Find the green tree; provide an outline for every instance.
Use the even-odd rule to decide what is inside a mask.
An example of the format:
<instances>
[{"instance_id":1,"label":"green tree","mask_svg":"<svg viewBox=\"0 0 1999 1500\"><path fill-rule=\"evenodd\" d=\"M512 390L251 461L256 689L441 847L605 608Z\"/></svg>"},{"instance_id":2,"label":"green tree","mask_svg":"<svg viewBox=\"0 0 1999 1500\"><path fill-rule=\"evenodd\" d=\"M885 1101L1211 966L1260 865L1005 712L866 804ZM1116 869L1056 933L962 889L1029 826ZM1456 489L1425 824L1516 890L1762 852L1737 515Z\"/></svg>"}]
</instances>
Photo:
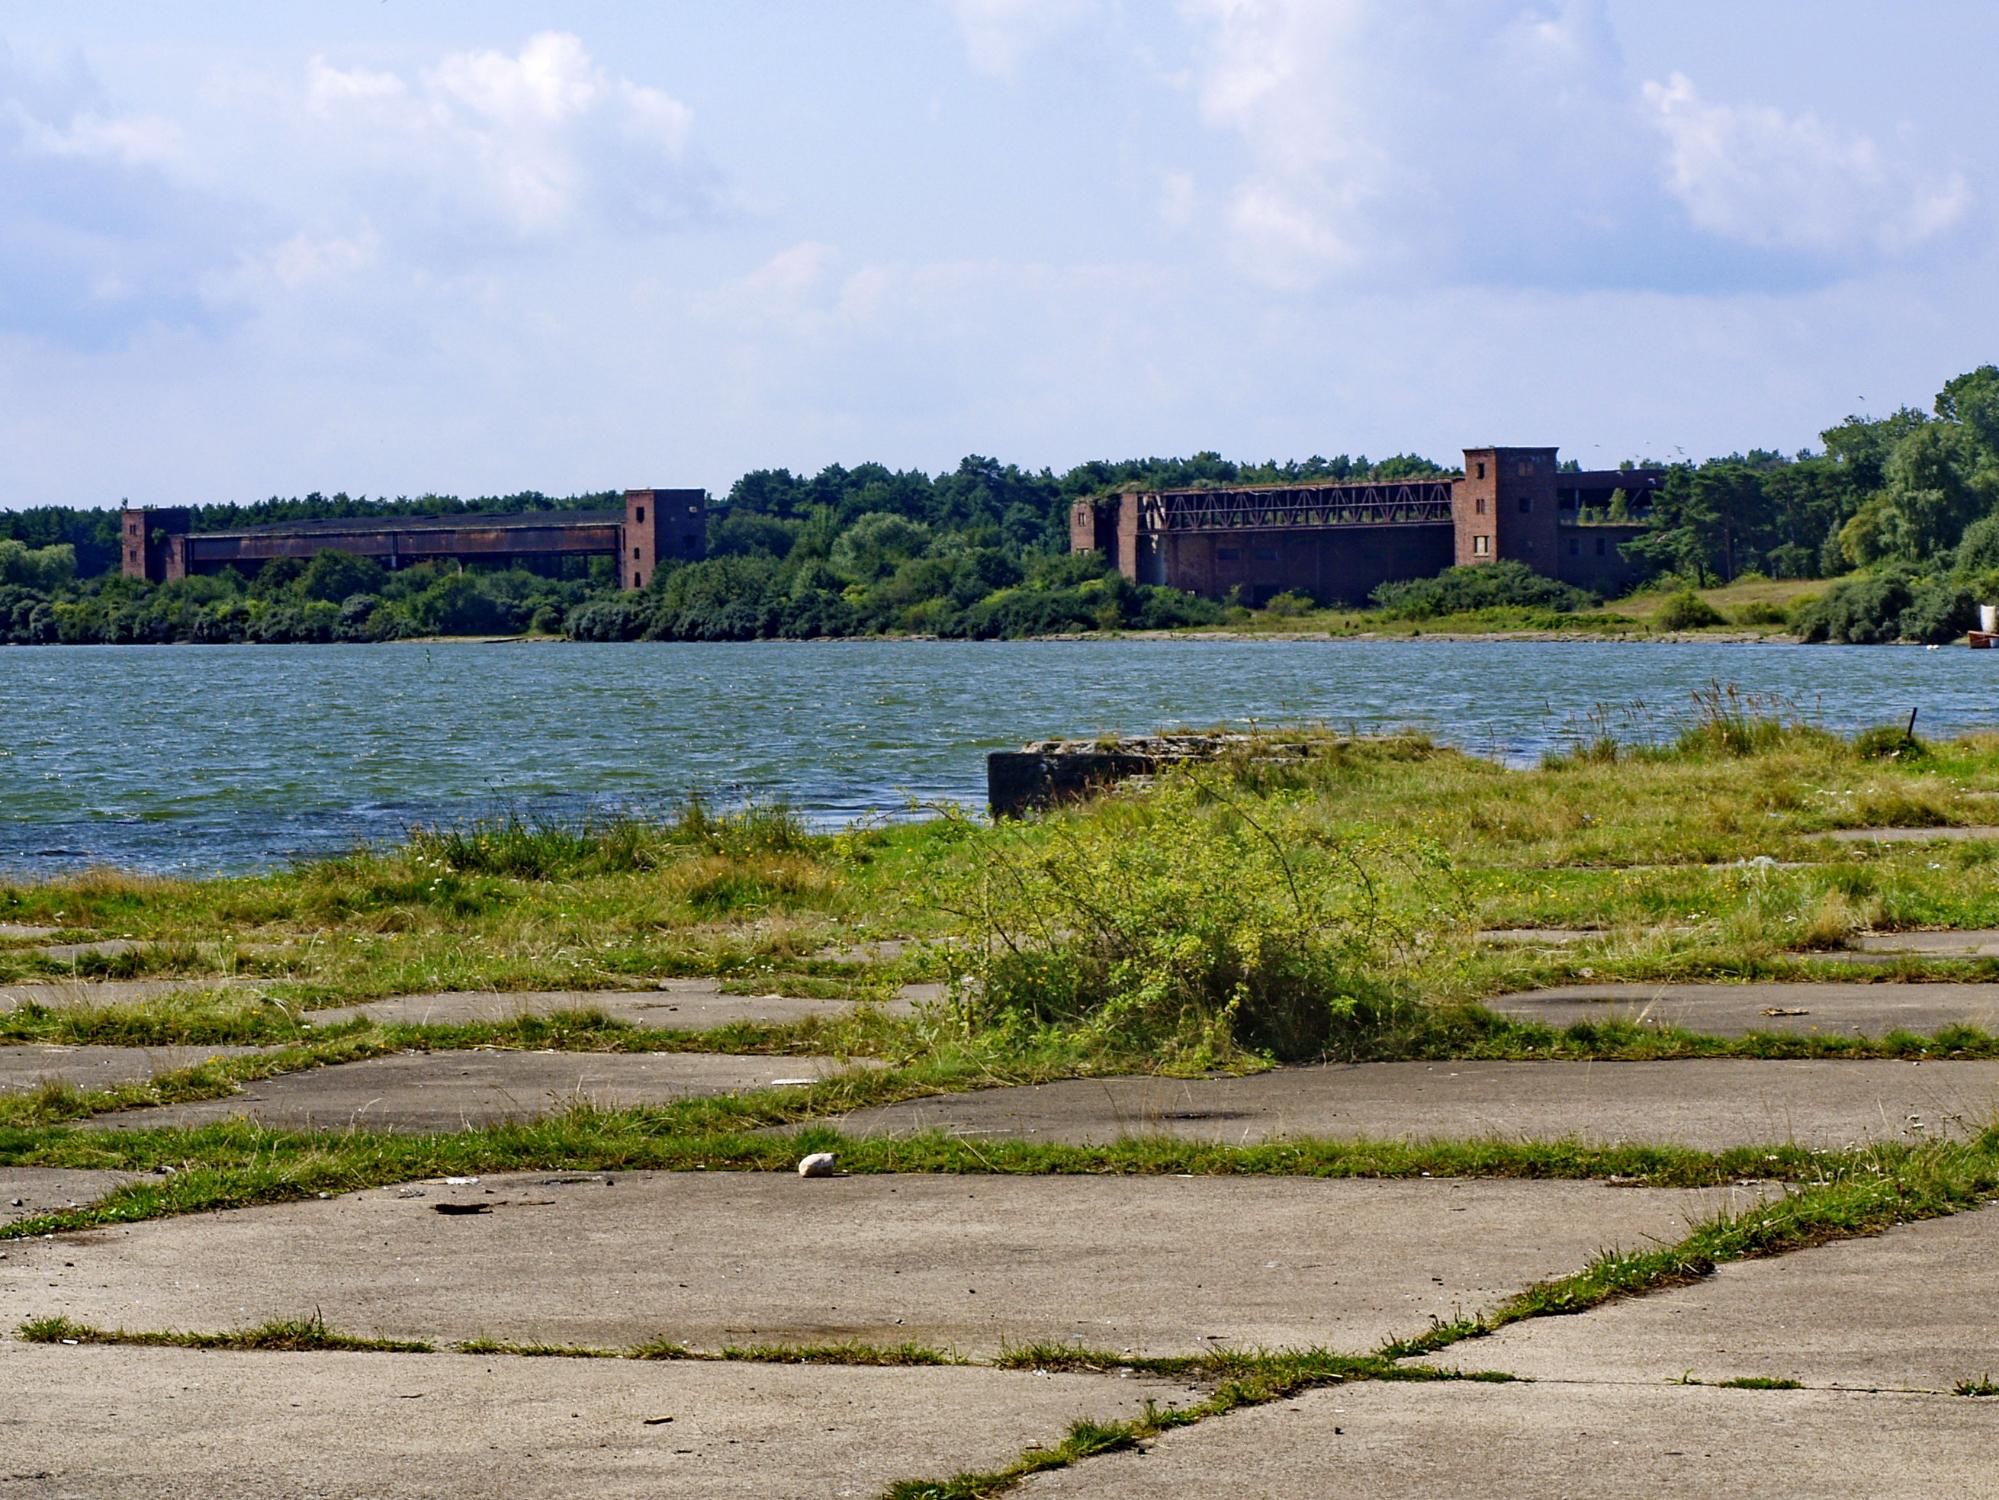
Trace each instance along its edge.
<instances>
[{"instance_id":1,"label":"green tree","mask_svg":"<svg viewBox=\"0 0 1999 1500\"><path fill-rule=\"evenodd\" d=\"M830 560L836 569L863 582L872 582L888 575L907 559L920 555L928 546L932 536L927 525L889 512L872 512L861 516L838 537L831 550Z\"/></svg>"},{"instance_id":2,"label":"green tree","mask_svg":"<svg viewBox=\"0 0 1999 1500\"><path fill-rule=\"evenodd\" d=\"M379 593L387 581L387 572L374 560L331 549L322 549L309 561L299 579L300 590L306 599L337 604L352 595Z\"/></svg>"},{"instance_id":3,"label":"green tree","mask_svg":"<svg viewBox=\"0 0 1999 1500\"><path fill-rule=\"evenodd\" d=\"M32 548L15 539L0 538L0 586L10 585L52 592L72 583L76 574L76 553L73 545L64 543Z\"/></svg>"}]
</instances>

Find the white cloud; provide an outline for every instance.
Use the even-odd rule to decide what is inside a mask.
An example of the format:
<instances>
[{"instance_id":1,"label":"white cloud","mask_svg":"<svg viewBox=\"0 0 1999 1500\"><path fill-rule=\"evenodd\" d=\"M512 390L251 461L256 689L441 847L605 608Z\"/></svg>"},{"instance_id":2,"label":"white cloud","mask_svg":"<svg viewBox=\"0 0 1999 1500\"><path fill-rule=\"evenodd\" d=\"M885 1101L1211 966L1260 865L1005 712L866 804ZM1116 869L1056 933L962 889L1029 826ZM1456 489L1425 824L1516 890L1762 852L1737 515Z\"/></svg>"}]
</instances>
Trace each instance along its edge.
<instances>
[{"instance_id":1,"label":"white cloud","mask_svg":"<svg viewBox=\"0 0 1999 1500\"><path fill-rule=\"evenodd\" d=\"M1770 107L1717 105L1703 99L1690 79L1675 72L1665 84L1647 82L1642 98L1667 143L1666 183L1693 223L1702 230L1753 245L1839 257L1869 251L1898 255L1938 235L1962 220L1971 195L1964 177L1896 158L1868 137L1840 131L1812 114L1792 116Z\"/></svg>"},{"instance_id":2,"label":"white cloud","mask_svg":"<svg viewBox=\"0 0 1999 1500\"><path fill-rule=\"evenodd\" d=\"M710 318L741 323L795 320L824 314L822 293L840 253L834 245L808 239L782 249L754 269L696 300L696 310Z\"/></svg>"},{"instance_id":3,"label":"white cloud","mask_svg":"<svg viewBox=\"0 0 1999 1500\"><path fill-rule=\"evenodd\" d=\"M20 60L0 41L0 290L0 332L23 332L52 342L93 349L113 347L151 325L214 327L214 318L199 296L200 281L231 259L231 237L255 222L255 213L189 182L183 133L175 122L112 107L83 61Z\"/></svg>"},{"instance_id":4,"label":"white cloud","mask_svg":"<svg viewBox=\"0 0 1999 1500\"><path fill-rule=\"evenodd\" d=\"M340 280L373 266L379 257L380 237L371 226L365 226L353 236L316 238L300 232L275 247L262 262L281 287L296 289L314 284Z\"/></svg>"},{"instance_id":5,"label":"white cloud","mask_svg":"<svg viewBox=\"0 0 1999 1500\"><path fill-rule=\"evenodd\" d=\"M342 69L316 57L306 70L305 105L314 126L312 145L330 175L347 177L356 196L369 199L374 216L389 224L420 205L409 202L411 189L437 196L461 222L466 214L530 239L559 236L588 216L640 227L661 228L704 211L709 195L702 171L689 160L690 109L659 89L612 74L593 60L579 37L550 31L533 37L516 53L482 50L450 54L411 76L365 68Z\"/></svg>"},{"instance_id":6,"label":"white cloud","mask_svg":"<svg viewBox=\"0 0 1999 1500\"><path fill-rule=\"evenodd\" d=\"M1632 135L1615 85L1622 67L1598 0L1575 0L1556 9L1502 0L1474 0L1444 8L1364 0L1186 0L1185 10L1205 39L1195 85L1202 119L1240 137L1247 160L1228 215L1234 251L1248 271L1279 286L1300 286L1331 275L1409 281L1521 275L1548 258L1567 260L1568 205L1610 191L1629 168L1617 137Z\"/></svg>"},{"instance_id":7,"label":"white cloud","mask_svg":"<svg viewBox=\"0 0 1999 1500\"><path fill-rule=\"evenodd\" d=\"M1182 0L1203 41L1195 86L1202 119L1239 139L1245 157L1224 221L1237 262L1259 280L1290 290L1333 279L1355 284L1691 287L1809 285L1932 240L1963 218L1971 191L1963 177L1921 166L1813 116L1706 102L1685 77L1639 86L1630 78L1603 0L1463 0L1447 7L1378 0Z\"/></svg>"},{"instance_id":8,"label":"white cloud","mask_svg":"<svg viewBox=\"0 0 1999 1500\"><path fill-rule=\"evenodd\" d=\"M958 22L970 60L978 71L994 76L1009 77L1026 57L1076 29L1099 8L1096 0L948 0Z\"/></svg>"},{"instance_id":9,"label":"white cloud","mask_svg":"<svg viewBox=\"0 0 1999 1500\"><path fill-rule=\"evenodd\" d=\"M128 167L160 166L178 163L182 155L181 133L175 123L152 116L105 116L89 111L79 111L58 124L33 117L17 100L6 105L18 128L21 148L29 153L49 157L105 162Z\"/></svg>"}]
</instances>

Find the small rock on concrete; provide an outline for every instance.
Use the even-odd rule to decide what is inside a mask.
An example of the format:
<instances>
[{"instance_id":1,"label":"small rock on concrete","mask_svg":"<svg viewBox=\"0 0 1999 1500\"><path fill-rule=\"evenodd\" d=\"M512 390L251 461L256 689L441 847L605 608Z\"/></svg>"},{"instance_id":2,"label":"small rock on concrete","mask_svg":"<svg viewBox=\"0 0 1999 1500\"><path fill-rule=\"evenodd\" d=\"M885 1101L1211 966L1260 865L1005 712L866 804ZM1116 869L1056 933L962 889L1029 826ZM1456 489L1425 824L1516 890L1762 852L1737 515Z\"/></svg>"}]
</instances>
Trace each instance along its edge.
<instances>
[{"instance_id":1,"label":"small rock on concrete","mask_svg":"<svg viewBox=\"0 0 1999 1500\"><path fill-rule=\"evenodd\" d=\"M142 1174L128 1172L7 1166L0 1168L0 1223L36 1216L75 1206L85 1206Z\"/></svg>"}]
</instances>

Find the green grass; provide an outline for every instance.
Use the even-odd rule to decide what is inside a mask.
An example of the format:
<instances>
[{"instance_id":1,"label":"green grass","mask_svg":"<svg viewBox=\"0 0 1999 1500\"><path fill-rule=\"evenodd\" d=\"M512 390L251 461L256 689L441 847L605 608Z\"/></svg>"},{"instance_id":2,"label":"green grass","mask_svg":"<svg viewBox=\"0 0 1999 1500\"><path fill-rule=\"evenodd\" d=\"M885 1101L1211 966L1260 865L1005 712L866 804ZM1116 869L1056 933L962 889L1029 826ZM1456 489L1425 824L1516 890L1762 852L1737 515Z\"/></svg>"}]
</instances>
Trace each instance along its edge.
<instances>
[{"instance_id":1,"label":"green grass","mask_svg":"<svg viewBox=\"0 0 1999 1500\"><path fill-rule=\"evenodd\" d=\"M1864 1153L1837 1166L1828 1161L1824 1178L1734 1215L1722 1215L1700 1226L1678 1244L1641 1251L1606 1253L1577 1273L1531 1287L1475 1318L1441 1324L1392 1347L1401 1356L1426 1356L1466 1339L1481 1337L1526 1318L1578 1314L1614 1300L1702 1280L1722 1263L1780 1255L1836 1240L1876 1234L1888 1228L1981 1207L1999 1188L1999 1127L1968 1144L1938 1143L1888 1154Z\"/></svg>"},{"instance_id":2,"label":"green grass","mask_svg":"<svg viewBox=\"0 0 1999 1500\"><path fill-rule=\"evenodd\" d=\"M1469 1317L1414 1331L1374 1352L1226 1351L1158 1361L1058 1346L1005 1350L1003 1368L1146 1374L1201 1387L1194 1402L1111 1425L1083 1424L995 1471L898 1486L904 1495L995 1495L1029 1473L1130 1445L1182 1424L1335 1381L1493 1377L1436 1368L1435 1356L1523 1318L1568 1315L1705 1277L1717 1266L1970 1208L1999 1192L1999 1131L1968 1141L1826 1153L1744 1142L1727 1152L1549 1142L1275 1141L1232 1148L1156 1137L1092 1146L944 1137L849 1138L821 1122L844 1111L954 1091L1123 1073L1268 1066L1232 1027L1226 963L1193 972L1169 946L1133 947L1202 1045L1176 1052L1140 1029L1083 1025L1048 1003L966 1012L660 1033L590 1014L456 1026L315 1023L313 1011L395 994L453 990L611 990L706 974L730 989L878 999L902 981L960 972L989 925L936 899L991 862L997 838L963 817L810 835L779 808L723 819L695 809L571 828L504 820L252 877L185 882L102 873L0 887L0 920L50 926L79 939L131 934L134 951L59 964L25 945L0 946L0 979L155 975L185 982L182 994L116 1007L31 1006L0 1017L0 1042L272 1048L93 1093L56 1087L0 1099L0 1164L117 1168L143 1175L91 1205L0 1228L9 1238L311 1197L420 1178L524 1170L788 1170L804 1150L835 1149L850 1173L1567 1178L1689 1188L1752 1179L1785 1183L1784 1195L1694 1227L1678 1244L1609 1255ZM1994 1058L1999 1038L1967 1027L1867 1039L1773 1033L1729 1040L1608 1020L1558 1029L1511 1021L1481 1007L1504 992L1553 983L1829 977L1999 979L1999 961L1906 959L1858 970L1814 958L1868 929L1999 926L1999 843L1834 846L1818 836L1836 828L1999 822L1999 735L1926 742L1919 756L1876 757L1815 728L1809 713L1716 690L1680 705L1610 705L1575 723L1566 752L1522 771L1404 739L1331 747L1302 764L1234 764L1194 797L1120 796L1058 812L1007 831L1015 855L1085 877L1053 885L1030 954L1059 946L1114 911L1122 847L1143 837L1163 851L1152 932L1209 934L1213 955L1256 957L1266 914L1229 915L1246 874L1354 941L1341 958L1367 977L1324 1049L1350 1059ZM885 1061L806 1087L640 1109L572 1108L542 1120L436 1135L266 1129L247 1122L110 1132L78 1128L93 1113L221 1097L249 1079L406 1051L471 1047L824 1053ZM667 1339L621 1350L479 1341L457 1347L487 1354L923 1364L958 1358L920 1345L758 1346L699 1352ZM264 1349L384 1347L327 1331L317 1318L221 1334L124 1334L41 1319L33 1336ZM1481 927L1591 927L1601 935L1571 948L1499 949L1475 940ZM885 936L913 941L895 960L840 952Z\"/></svg>"},{"instance_id":3,"label":"green grass","mask_svg":"<svg viewBox=\"0 0 1999 1500\"><path fill-rule=\"evenodd\" d=\"M1901 1161L1927 1147L1896 1145L1861 1153L1815 1153L1781 1143L1710 1152L1659 1146L1595 1146L1578 1142L1283 1141L1236 1147L1143 1136L1096 1147L1019 1141L974 1142L941 1134L851 1139L818 1125L789 1136L744 1134L745 1127L806 1118L811 1108L777 1095L750 1099L692 1101L660 1110L573 1109L547 1119L436 1135L271 1130L235 1121L197 1127L101 1131L0 1128L0 1162L10 1166L118 1170L146 1174L90 1204L0 1225L0 1239L302 1199L425 1178L536 1170L603 1172L635 1170L790 1171L802 1153L834 1149L844 1170L856 1174L1254 1176L1337 1178L1446 1177L1613 1181L1664 1187L1699 1187L1753 1179L1803 1183ZM737 1133L707 1131L717 1104L735 1105ZM865 1075L849 1082L864 1093L879 1081ZM742 1118L736 1110L759 1105L761 1115Z\"/></svg>"},{"instance_id":4,"label":"green grass","mask_svg":"<svg viewBox=\"0 0 1999 1500\"><path fill-rule=\"evenodd\" d=\"M1224 1352L1181 1360L1137 1360L1046 1345L1009 1352L1001 1358L1007 1368L1116 1370L1217 1382L1204 1398L1185 1407L1148 1409L1138 1418L1115 1424L1076 1423L1058 1442L1030 1449L1006 1466L944 1478L900 1481L885 1493L900 1500L980 1500L1009 1491L1034 1473L1068 1466L1234 1410L1288 1398L1316 1386L1360 1380L1508 1380L1504 1371L1447 1368L1427 1362L1432 1356L1526 1318L1574 1315L1614 1300L1698 1281L1726 1261L1774 1256L1841 1238L1877 1233L1889 1226L1980 1207L1999 1186L1999 1131L1970 1147L1924 1147L1805 1187L1790 1196L1700 1224L1678 1245L1637 1253L1606 1252L1577 1273L1528 1288L1482 1316L1433 1323L1426 1331L1389 1341L1371 1354ZM1776 1377L1741 1377L1716 1382L1729 1388L1792 1389L1799 1383ZM1988 1381L1959 1383L1958 1394L1999 1394Z\"/></svg>"},{"instance_id":5,"label":"green grass","mask_svg":"<svg viewBox=\"0 0 1999 1500\"><path fill-rule=\"evenodd\" d=\"M24 1342L46 1344L94 1344L237 1351L434 1353L434 1346L426 1342L345 1335L328 1329L317 1313L312 1318L271 1320L248 1329L214 1333L179 1331L148 1331L104 1330L59 1316L30 1320L18 1326L15 1336Z\"/></svg>"}]
</instances>

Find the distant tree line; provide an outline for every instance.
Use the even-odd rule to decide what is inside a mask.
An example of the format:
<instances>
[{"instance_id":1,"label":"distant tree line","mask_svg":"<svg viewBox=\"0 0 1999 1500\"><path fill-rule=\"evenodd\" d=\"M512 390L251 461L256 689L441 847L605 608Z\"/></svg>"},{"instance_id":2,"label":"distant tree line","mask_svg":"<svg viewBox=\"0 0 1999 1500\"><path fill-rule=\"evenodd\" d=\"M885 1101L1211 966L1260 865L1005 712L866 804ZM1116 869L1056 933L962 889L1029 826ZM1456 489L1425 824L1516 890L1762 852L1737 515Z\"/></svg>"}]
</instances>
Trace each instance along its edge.
<instances>
[{"instance_id":1,"label":"distant tree line","mask_svg":"<svg viewBox=\"0 0 1999 1500\"><path fill-rule=\"evenodd\" d=\"M707 560L661 567L640 593L618 593L605 558L535 570L423 565L394 572L329 551L312 559L155 585L118 576L118 512L47 506L0 512L0 639L13 642L374 641L429 634L559 633L586 640L712 640L904 633L983 638L1204 623L1223 616L1218 604L1121 579L1094 554L1068 554L1068 516L1074 501L1117 491L1420 476L1449 472L1416 454L1239 464L1207 451L1190 457L1087 462L1058 475L971 455L948 473L832 465L809 477L774 468L745 473L711 512ZM1975 601L1999 599L1999 368L1987 365L1948 382L1928 413L1906 408L1881 418L1850 417L1822 433L1823 449L1788 456L1765 449L1672 466L1628 555L1673 585L1712 585L1750 573L1791 579L1842 576L1797 622L1808 639L1940 639L1964 629ZM530 492L465 500L433 495L385 500L336 494L195 507L196 531L329 517L606 508L620 503L615 491L555 498ZM1463 580L1381 603L1408 611L1484 588Z\"/></svg>"}]
</instances>

